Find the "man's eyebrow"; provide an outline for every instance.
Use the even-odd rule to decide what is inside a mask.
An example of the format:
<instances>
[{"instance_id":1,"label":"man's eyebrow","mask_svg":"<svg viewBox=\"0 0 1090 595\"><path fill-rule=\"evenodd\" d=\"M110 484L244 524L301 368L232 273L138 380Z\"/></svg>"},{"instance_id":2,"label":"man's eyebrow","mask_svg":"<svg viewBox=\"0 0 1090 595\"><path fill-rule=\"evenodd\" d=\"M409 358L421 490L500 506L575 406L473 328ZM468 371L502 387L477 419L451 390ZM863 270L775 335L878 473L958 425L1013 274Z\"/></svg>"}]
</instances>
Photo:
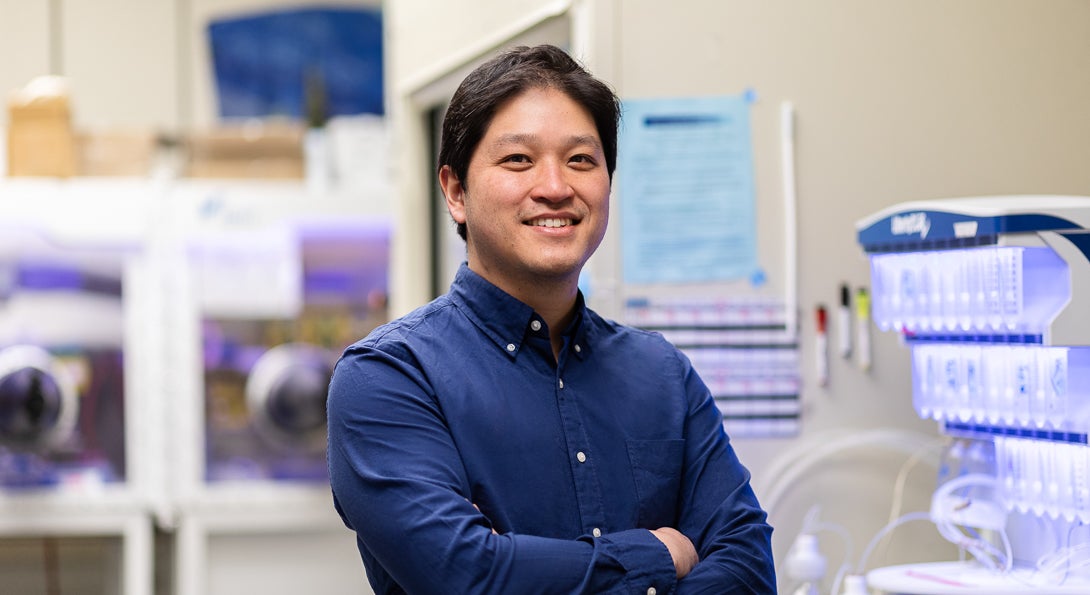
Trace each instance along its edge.
<instances>
[{"instance_id":1,"label":"man's eyebrow","mask_svg":"<svg viewBox=\"0 0 1090 595\"><path fill-rule=\"evenodd\" d=\"M580 135L574 136L570 139L571 146L585 145L589 145L601 151L602 145L598 137L591 135Z\"/></svg>"},{"instance_id":2,"label":"man's eyebrow","mask_svg":"<svg viewBox=\"0 0 1090 595\"><path fill-rule=\"evenodd\" d=\"M508 133L498 137L492 144L497 147L507 145L532 144L538 141L539 135L528 133ZM602 150L602 145L599 139L593 135L574 135L568 138L567 146L583 146L588 145L593 147L598 150Z\"/></svg>"}]
</instances>

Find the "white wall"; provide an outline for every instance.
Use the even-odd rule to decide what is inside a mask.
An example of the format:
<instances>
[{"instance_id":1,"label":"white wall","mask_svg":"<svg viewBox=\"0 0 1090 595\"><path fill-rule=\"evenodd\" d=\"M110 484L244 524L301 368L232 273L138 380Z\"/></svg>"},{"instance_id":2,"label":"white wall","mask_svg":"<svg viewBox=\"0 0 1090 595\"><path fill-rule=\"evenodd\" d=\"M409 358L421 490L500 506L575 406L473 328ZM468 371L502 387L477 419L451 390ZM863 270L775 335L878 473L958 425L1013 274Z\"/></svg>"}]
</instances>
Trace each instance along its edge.
<instances>
[{"instance_id":1,"label":"white wall","mask_svg":"<svg viewBox=\"0 0 1090 595\"><path fill-rule=\"evenodd\" d=\"M0 67L0 91L3 95L5 109L0 114L0 126L6 125L7 117L7 100L8 92L21 87L34 77L50 71L50 47L51 43L48 2L26 2L22 0L0 0L0 56L18 56L18 59L5 59Z\"/></svg>"},{"instance_id":2,"label":"white wall","mask_svg":"<svg viewBox=\"0 0 1090 595\"><path fill-rule=\"evenodd\" d=\"M752 88L759 96L751 111L759 228L759 260L769 274L768 292L785 288L778 125L780 103L790 101L796 107L800 334L803 362L813 362L814 306L837 304L839 284L869 285L867 261L855 241L853 221L896 202L949 196L1009 193L1090 194L1090 41L1090 4L1079 1L982 0L946 1L840 0L821 2L713 0L594 0L572 3L576 30L590 22L587 62L625 98L737 94ZM829 388L818 387L810 364L803 368L803 433L795 440L735 440L759 488L772 484L771 468L797 458L834 438L882 428L937 436L935 425L918 420L910 405L909 353L895 335L875 333L874 366L868 374L834 357ZM822 520L847 524L854 534L856 556L889 515L894 481L908 456L873 445L832 458L805 475L772 514L779 560L811 505L822 505ZM392 89L409 80L417 85L422 72L481 45L478 41L531 12L558 5L544 0L520 2L481 0L470 5L423 0L399 0L386 3ZM888 554L870 561L875 564L951 558L953 552L925 524L899 529ZM401 172L424 176L424 151L410 93L392 96L398 116ZM401 311L425 300L426 254L403 245ZM911 472L904 511L926 509L935 471L923 463ZM401 178L401 195L410 222L426 207L428 183ZM600 250L596 273L617 276L617 228ZM752 287L724 285L705 291L750 292Z\"/></svg>"},{"instance_id":3,"label":"white wall","mask_svg":"<svg viewBox=\"0 0 1090 595\"><path fill-rule=\"evenodd\" d=\"M108 0L101 2L60 2L60 15L53 17L60 32L58 39L60 73L69 78L72 89L75 124L82 128L145 128L151 125L174 130L179 124L179 94L177 73L177 49L180 43L174 23L176 8L174 0Z\"/></svg>"},{"instance_id":4,"label":"white wall","mask_svg":"<svg viewBox=\"0 0 1090 595\"><path fill-rule=\"evenodd\" d=\"M0 69L0 92L7 93L26 84L33 77L48 74L64 74L71 84L74 123L81 128L157 128L174 129L179 125L178 85L176 81L178 40L174 24L177 0L104 0L100 2L20 2L16 0L3 0L0 4L0 50L6 58ZM7 123L6 109L0 119L0 126Z\"/></svg>"}]
</instances>

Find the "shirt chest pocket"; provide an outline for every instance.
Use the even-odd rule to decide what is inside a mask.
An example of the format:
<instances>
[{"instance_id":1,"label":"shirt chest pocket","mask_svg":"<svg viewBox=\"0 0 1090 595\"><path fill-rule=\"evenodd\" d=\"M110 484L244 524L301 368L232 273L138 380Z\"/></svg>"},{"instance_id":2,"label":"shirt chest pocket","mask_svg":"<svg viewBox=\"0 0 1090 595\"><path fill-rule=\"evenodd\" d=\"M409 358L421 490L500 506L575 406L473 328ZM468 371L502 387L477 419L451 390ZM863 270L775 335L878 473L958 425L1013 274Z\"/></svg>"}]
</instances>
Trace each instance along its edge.
<instances>
[{"instance_id":1,"label":"shirt chest pocket","mask_svg":"<svg viewBox=\"0 0 1090 595\"><path fill-rule=\"evenodd\" d=\"M638 515L637 522L639 527L652 529L667 526L675 526L677 517L677 504L681 473L684 462L684 440L627 440L627 446L638 502Z\"/></svg>"}]
</instances>

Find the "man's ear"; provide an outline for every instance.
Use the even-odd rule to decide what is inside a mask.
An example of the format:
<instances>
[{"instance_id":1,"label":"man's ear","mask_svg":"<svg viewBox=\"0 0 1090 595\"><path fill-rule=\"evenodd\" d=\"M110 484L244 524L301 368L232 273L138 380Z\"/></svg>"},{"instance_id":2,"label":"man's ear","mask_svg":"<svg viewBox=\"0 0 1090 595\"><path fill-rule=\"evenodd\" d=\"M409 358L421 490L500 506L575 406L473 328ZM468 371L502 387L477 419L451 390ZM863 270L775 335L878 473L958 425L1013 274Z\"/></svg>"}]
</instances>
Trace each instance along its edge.
<instances>
[{"instance_id":1,"label":"man's ear","mask_svg":"<svg viewBox=\"0 0 1090 595\"><path fill-rule=\"evenodd\" d=\"M439 172L439 180L447 205L448 211L456 224L463 224L466 222L465 211L465 187L449 165L443 165Z\"/></svg>"}]
</instances>

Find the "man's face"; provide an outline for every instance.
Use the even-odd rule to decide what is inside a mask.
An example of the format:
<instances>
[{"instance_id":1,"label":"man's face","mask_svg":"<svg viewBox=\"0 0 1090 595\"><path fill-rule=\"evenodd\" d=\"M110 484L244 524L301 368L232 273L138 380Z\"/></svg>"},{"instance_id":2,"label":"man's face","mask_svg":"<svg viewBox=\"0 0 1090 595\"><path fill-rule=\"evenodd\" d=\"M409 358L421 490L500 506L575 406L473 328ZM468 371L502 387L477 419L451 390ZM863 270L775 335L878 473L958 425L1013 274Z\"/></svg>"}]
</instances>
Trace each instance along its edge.
<instances>
[{"instance_id":1,"label":"man's face","mask_svg":"<svg viewBox=\"0 0 1090 595\"><path fill-rule=\"evenodd\" d=\"M469 267L513 295L555 281L576 282L582 266L600 243L607 225L610 181L598 132L590 113L560 90L531 88L500 106L471 158L468 169L468 187L460 182L447 166L439 174L453 220L467 223L467 243Z\"/></svg>"}]
</instances>

